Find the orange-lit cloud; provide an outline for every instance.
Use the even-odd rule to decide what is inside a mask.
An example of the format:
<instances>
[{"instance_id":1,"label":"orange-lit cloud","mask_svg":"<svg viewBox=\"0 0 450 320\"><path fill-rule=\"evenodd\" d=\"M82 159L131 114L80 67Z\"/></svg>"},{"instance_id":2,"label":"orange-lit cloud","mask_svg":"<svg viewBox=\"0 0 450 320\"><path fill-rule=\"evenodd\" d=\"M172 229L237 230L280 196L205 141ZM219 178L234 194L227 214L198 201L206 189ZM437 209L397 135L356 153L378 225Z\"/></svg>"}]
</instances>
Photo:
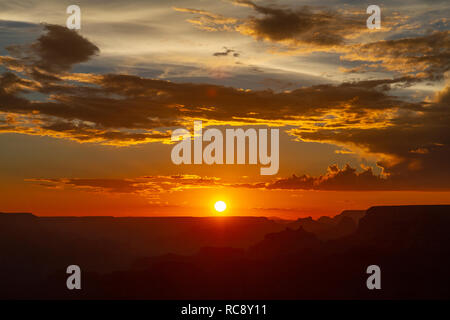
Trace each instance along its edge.
<instances>
[{"instance_id":1,"label":"orange-lit cloud","mask_svg":"<svg viewBox=\"0 0 450 320\"><path fill-rule=\"evenodd\" d=\"M399 72L405 74L413 74L417 77L432 79L442 79L445 73L449 70L450 50L450 31L436 31L431 34L423 36L390 40L383 40L375 42L363 44L353 45L348 52L341 57L343 60L354 61L365 61L370 62L365 69L377 66L387 70Z\"/></svg>"},{"instance_id":2,"label":"orange-lit cloud","mask_svg":"<svg viewBox=\"0 0 450 320\"><path fill-rule=\"evenodd\" d=\"M221 186L220 179L213 177L202 177L194 175L174 175L172 176L149 176L137 178L123 179L87 178L69 178L47 179L27 179L26 181L37 184L44 187L58 189L73 188L91 192L112 193L121 193L126 194L128 193L137 194L150 199L157 199L159 194L166 192L181 191L187 189L211 187Z\"/></svg>"}]
</instances>

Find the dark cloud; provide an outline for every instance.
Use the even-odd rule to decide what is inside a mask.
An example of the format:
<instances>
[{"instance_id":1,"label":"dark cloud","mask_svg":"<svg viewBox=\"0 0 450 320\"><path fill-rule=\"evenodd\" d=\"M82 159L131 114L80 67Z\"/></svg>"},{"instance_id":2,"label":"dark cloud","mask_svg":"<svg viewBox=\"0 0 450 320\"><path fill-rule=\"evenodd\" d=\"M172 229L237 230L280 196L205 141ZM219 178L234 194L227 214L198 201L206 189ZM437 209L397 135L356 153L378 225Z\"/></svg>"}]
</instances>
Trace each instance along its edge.
<instances>
[{"instance_id":1,"label":"dark cloud","mask_svg":"<svg viewBox=\"0 0 450 320\"><path fill-rule=\"evenodd\" d=\"M232 55L234 57L238 57L241 55L233 49L230 49L226 47L224 47L224 51L220 52L217 52L213 53L213 56L221 57L224 56L228 56Z\"/></svg>"},{"instance_id":2,"label":"dark cloud","mask_svg":"<svg viewBox=\"0 0 450 320\"><path fill-rule=\"evenodd\" d=\"M329 166L326 174L318 177L313 177L306 175L298 176L294 175L288 178L283 178L267 184L264 187L268 189L289 189L293 190L297 189L310 190L350 190L354 191L365 190L385 190L391 188L391 184L390 180L374 174L371 168L366 168L361 173L347 164L342 170L336 165Z\"/></svg>"},{"instance_id":3,"label":"dark cloud","mask_svg":"<svg viewBox=\"0 0 450 320\"><path fill-rule=\"evenodd\" d=\"M364 10L355 11L345 10L338 11L321 7L304 6L294 9L278 6L263 6L252 1L238 0L233 4L252 8L257 15L241 19L226 17L202 10L174 8L175 10L197 15L199 17L189 21L199 28L208 31L235 31L259 39L294 47L302 44L313 48L342 46L351 40L358 37L364 33L369 32L366 23L367 16ZM384 23L386 27L393 24L390 19L385 18Z\"/></svg>"},{"instance_id":4,"label":"dark cloud","mask_svg":"<svg viewBox=\"0 0 450 320\"><path fill-rule=\"evenodd\" d=\"M425 35L407 37L404 33L402 38L395 39L367 42L363 35L376 32L367 28L366 23L367 15L365 10L352 10L348 8L339 10L326 9L306 6L296 9L284 7L268 6L261 5L247 0L237 0L232 2L253 9L257 15L241 19L234 19L234 27L228 27L226 31L233 31L279 45L275 51L296 53L320 51L338 53L343 60L361 62L359 66L349 69L340 68L344 71L355 73L362 73L382 69L410 75L422 79L441 80L450 66L450 38L448 30L435 31ZM383 16L383 26L380 32L385 32L397 29L397 34L403 30L415 30L418 26L407 24L408 17L397 12L390 12ZM214 20L214 14L192 9L183 11L209 17L208 23L215 21L215 30L225 30L217 26L224 20L222 16ZM202 20L195 20L195 25L202 25Z\"/></svg>"},{"instance_id":5,"label":"dark cloud","mask_svg":"<svg viewBox=\"0 0 450 320\"><path fill-rule=\"evenodd\" d=\"M341 57L346 60L363 61L369 61L372 63L367 65L370 69L371 64L383 67L385 69L402 73L412 74L419 77L425 77L429 79L436 80L442 79L445 73L450 70L450 31L438 31L422 36L407 38L380 41L357 45L349 47L350 51Z\"/></svg>"},{"instance_id":6,"label":"dark cloud","mask_svg":"<svg viewBox=\"0 0 450 320\"><path fill-rule=\"evenodd\" d=\"M348 128L342 129L320 128L313 132L306 132L295 128L291 133L309 141L327 141L334 143L356 146L374 154L386 155L385 159L379 161L378 165L383 168L395 185L417 189L448 188L450 176L449 167L447 160L450 156L450 105L448 101L448 88L441 93L437 102L428 104L420 111L399 111L391 121L389 125L378 128Z\"/></svg>"},{"instance_id":7,"label":"dark cloud","mask_svg":"<svg viewBox=\"0 0 450 320\"><path fill-rule=\"evenodd\" d=\"M165 192L171 192L176 190L209 187L224 187L269 189L310 190L382 190L392 187L389 180L373 174L372 169L368 168L360 172L348 165L341 169L333 165L328 168L327 173L322 176L314 177L306 175L299 176L293 175L288 178L280 178L267 183L263 183L233 184L214 177L206 177L186 175L164 176L149 176L137 178L119 179L113 179L91 178L90 179L78 178L46 179L28 179L27 181L51 188L60 188L71 187L84 189L88 191L114 193L131 193L147 195Z\"/></svg>"},{"instance_id":8,"label":"dark cloud","mask_svg":"<svg viewBox=\"0 0 450 320\"><path fill-rule=\"evenodd\" d=\"M46 33L39 37L36 42L29 45L14 45L7 47L7 50L24 65L32 68L34 72L40 72L34 68L40 69L46 72L56 73L69 71L73 65L89 60L94 55L100 51L96 46L73 30L61 26L48 24L44 26Z\"/></svg>"},{"instance_id":9,"label":"dark cloud","mask_svg":"<svg viewBox=\"0 0 450 320\"><path fill-rule=\"evenodd\" d=\"M344 125L342 121L362 119L366 122L371 121L367 114L374 110L385 110L400 106L406 108L414 109L420 106L402 101L387 94L385 86L392 81L352 83L337 85L320 85L298 89L291 92L275 93L271 91L246 91L222 86L186 83L174 83L166 81L142 78L134 76L110 74L93 78L93 83L96 87L79 85L45 84L36 88L39 92L52 95L52 100L44 102L30 101L5 92L2 98L4 102L0 107L2 111L28 114L34 111L42 117L55 117L66 122L74 121L89 122L90 129L152 129L182 125L185 118L192 118L221 121L225 124L235 121L252 122L264 121L268 122L285 121L295 125L300 116L311 121L316 117L323 117L333 110L340 112L341 122L334 123Z\"/></svg>"},{"instance_id":10,"label":"dark cloud","mask_svg":"<svg viewBox=\"0 0 450 320\"><path fill-rule=\"evenodd\" d=\"M164 176L150 176L135 178L113 179L91 178L31 179L25 180L49 188L65 188L70 187L94 192L117 193L129 193L138 194L148 197L155 197L162 193L196 188L221 187L278 190L307 190L330 191L370 191L423 190L421 186L412 184L408 181L400 181L388 176L377 175L373 173L372 168L364 168L360 171L347 164L342 169L335 165L328 166L326 174L318 176L300 175L295 175L285 178L280 178L267 182L245 183L233 183L229 181L223 181L217 178L186 175Z\"/></svg>"},{"instance_id":11,"label":"dark cloud","mask_svg":"<svg viewBox=\"0 0 450 320\"><path fill-rule=\"evenodd\" d=\"M347 37L354 36L354 33L367 30L364 15L345 15L329 10L321 10L305 6L299 9L285 9L258 5L251 1L242 0L237 3L248 5L261 15L260 17L250 17L248 21L239 29L258 38L277 42L280 41L293 41L297 43L302 43L326 46L340 45L344 43Z\"/></svg>"},{"instance_id":12,"label":"dark cloud","mask_svg":"<svg viewBox=\"0 0 450 320\"><path fill-rule=\"evenodd\" d=\"M73 188L80 189L92 192L113 193L127 193L138 194L148 198L157 198L160 193L165 192L171 192L177 190L197 188L210 187L220 185L219 179L214 177L202 177L194 175L173 175L171 176L150 176L135 178L112 179L96 178L71 178L49 179L27 179L26 181L40 185L45 187L54 189Z\"/></svg>"}]
</instances>

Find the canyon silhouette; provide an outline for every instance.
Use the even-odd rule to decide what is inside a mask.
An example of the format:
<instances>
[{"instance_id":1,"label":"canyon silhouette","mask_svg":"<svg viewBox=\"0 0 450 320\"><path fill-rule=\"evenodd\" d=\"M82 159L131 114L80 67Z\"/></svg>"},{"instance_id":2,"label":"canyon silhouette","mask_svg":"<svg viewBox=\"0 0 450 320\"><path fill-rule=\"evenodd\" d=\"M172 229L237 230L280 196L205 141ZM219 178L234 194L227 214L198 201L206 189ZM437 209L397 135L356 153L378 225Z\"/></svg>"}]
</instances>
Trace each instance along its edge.
<instances>
[{"instance_id":1,"label":"canyon silhouette","mask_svg":"<svg viewBox=\"0 0 450 320\"><path fill-rule=\"evenodd\" d=\"M5 299L448 299L450 295L450 276L448 272L450 265L450 205L433 205L429 206L374 206L365 211L345 211L335 217L301 218L294 221L260 217L151 217L147 218L83 217L38 217L28 213L0 213L0 249L2 253L0 298ZM79 265L82 271L82 290L67 290L66 285L66 267L73 264ZM378 265L381 270L381 290L369 290L366 286L368 265Z\"/></svg>"}]
</instances>

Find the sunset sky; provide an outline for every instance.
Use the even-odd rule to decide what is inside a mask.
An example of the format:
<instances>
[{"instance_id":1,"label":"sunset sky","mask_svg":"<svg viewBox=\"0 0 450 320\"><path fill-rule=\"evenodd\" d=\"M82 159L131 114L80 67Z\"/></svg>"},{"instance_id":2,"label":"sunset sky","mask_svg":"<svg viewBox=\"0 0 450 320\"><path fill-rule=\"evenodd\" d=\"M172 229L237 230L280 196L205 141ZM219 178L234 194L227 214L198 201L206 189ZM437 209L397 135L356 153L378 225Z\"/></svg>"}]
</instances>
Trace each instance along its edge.
<instances>
[{"instance_id":1,"label":"sunset sky","mask_svg":"<svg viewBox=\"0 0 450 320\"><path fill-rule=\"evenodd\" d=\"M105 215L124 216L211 215L216 200L227 202L227 215L259 215L292 218L303 216L334 215L345 209L365 209L374 205L409 204L448 204L450 197L450 3L446 1L387 1L375 3L381 7L381 29L367 29L367 2L348 1L143 0L71 1L0 0L0 212L32 212L38 215ZM280 128L280 167L277 176L260 176L260 165L174 165L171 161L171 131L181 127L192 129L193 120L202 120L206 128ZM81 31L66 29L66 7L75 3L81 7Z\"/></svg>"}]
</instances>

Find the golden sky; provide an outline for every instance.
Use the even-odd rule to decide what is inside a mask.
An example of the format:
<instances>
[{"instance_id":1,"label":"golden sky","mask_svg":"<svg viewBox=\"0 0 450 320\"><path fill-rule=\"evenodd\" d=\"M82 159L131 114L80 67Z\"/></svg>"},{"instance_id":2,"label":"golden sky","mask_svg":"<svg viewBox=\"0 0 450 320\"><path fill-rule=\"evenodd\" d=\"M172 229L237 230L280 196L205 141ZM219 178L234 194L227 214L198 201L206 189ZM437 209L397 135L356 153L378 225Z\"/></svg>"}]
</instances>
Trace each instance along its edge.
<instances>
[{"instance_id":1,"label":"golden sky","mask_svg":"<svg viewBox=\"0 0 450 320\"><path fill-rule=\"evenodd\" d=\"M367 29L366 4L353 1L128 1L78 1L81 11L81 29L76 31L65 28L67 3L59 1L0 1L0 205L0 211L27 211L42 215L211 215L214 201L227 201L227 214L278 216L288 218L309 215L334 215L345 209L365 209L373 205L402 204L448 204L450 186L450 95L449 78L450 58L449 5L447 1L393 1L381 6L381 29ZM172 130L182 127L192 129L193 120L202 120L205 128L280 128L280 170L276 176L260 176L259 165L173 165L170 158Z\"/></svg>"}]
</instances>

